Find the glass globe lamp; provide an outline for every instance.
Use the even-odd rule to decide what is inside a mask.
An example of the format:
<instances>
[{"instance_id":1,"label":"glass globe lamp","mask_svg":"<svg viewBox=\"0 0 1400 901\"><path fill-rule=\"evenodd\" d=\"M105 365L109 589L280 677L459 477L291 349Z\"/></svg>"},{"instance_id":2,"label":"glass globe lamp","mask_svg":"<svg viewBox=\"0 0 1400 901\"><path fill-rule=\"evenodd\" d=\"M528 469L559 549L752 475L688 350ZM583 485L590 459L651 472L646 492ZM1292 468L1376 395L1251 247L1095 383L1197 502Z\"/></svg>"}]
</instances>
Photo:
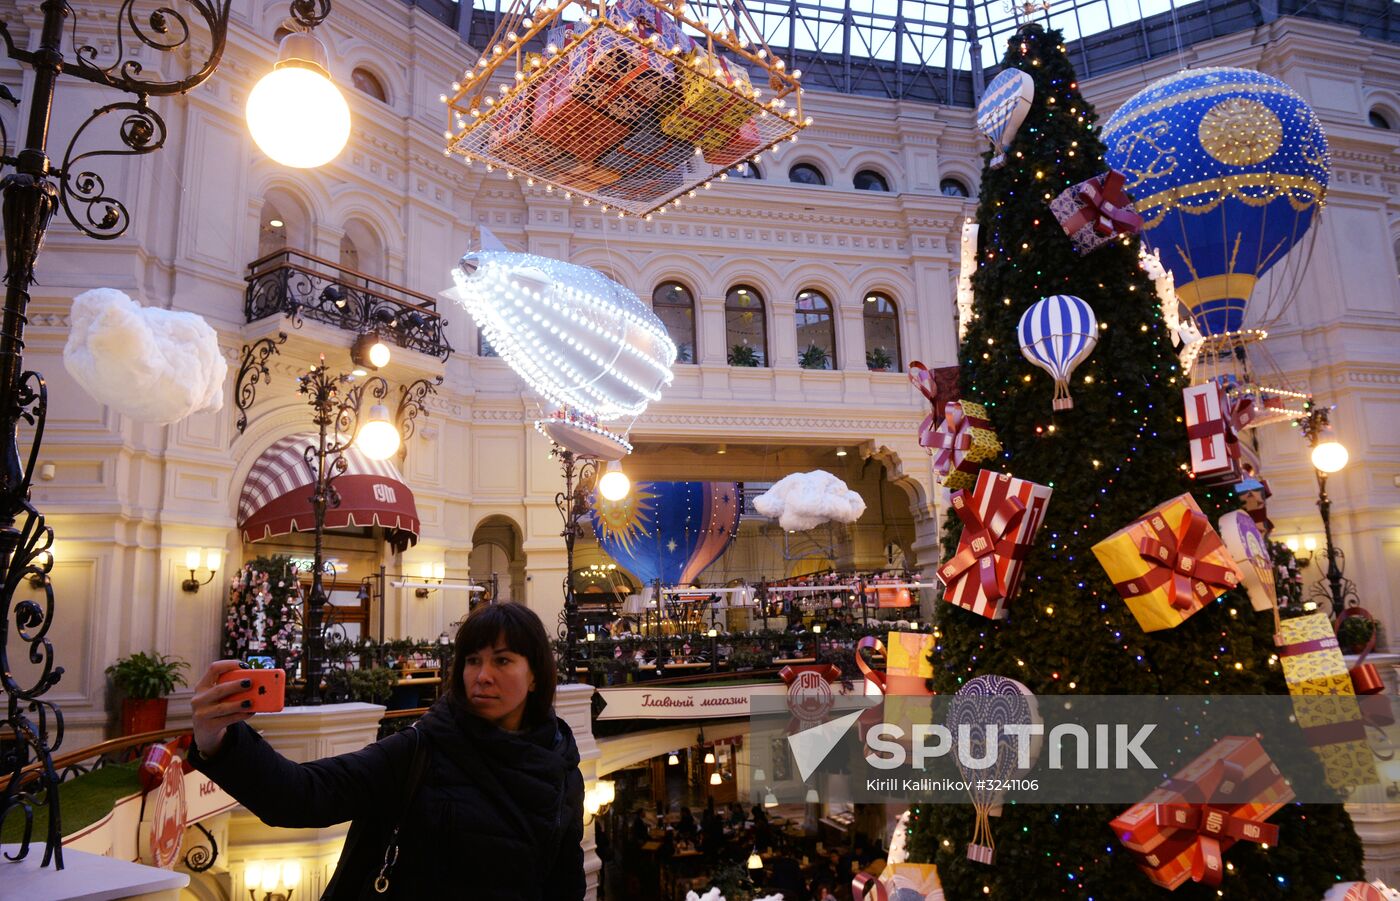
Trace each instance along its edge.
<instances>
[{"instance_id":1,"label":"glass globe lamp","mask_svg":"<svg viewBox=\"0 0 1400 901\"><path fill-rule=\"evenodd\" d=\"M316 168L336 158L347 143L350 132L350 111L344 97L329 77L327 52L320 40L308 33L292 33L282 39L273 71L262 77L248 96L246 116L250 132L257 146L274 161L292 168Z\"/></svg>"},{"instance_id":2,"label":"glass globe lamp","mask_svg":"<svg viewBox=\"0 0 1400 901\"><path fill-rule=\"evenodd\" d=\"M368 420L360 428L356 436L355 445L360 451L373 460L386 460L398 452L401 442L399 431L390 420L387 406L376 404L370 408Z\"/></svg>"}]
</instances>

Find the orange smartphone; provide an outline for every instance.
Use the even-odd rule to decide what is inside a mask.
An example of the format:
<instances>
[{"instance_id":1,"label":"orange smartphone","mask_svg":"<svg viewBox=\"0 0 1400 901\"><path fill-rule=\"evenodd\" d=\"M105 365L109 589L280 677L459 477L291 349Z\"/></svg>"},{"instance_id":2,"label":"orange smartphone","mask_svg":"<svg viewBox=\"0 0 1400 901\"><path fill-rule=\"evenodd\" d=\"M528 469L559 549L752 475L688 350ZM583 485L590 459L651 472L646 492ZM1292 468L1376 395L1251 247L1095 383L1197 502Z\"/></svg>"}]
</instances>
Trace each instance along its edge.
<instances>
[{"instance_id":1,"label":"orange smartphone","mask_svg":"<svg viewBox=\"0 0 1400 901\"><path fill-rule=\"evenodd\" d=\"M251 700L250 709L254 712L278 712L283 709L285 698L285 670L278 668L271 669L240 669L227 671L219 679L219 683L238 682L248 679L252 683L250 688L229 696L228 701Z\"/></svg>"}]
</instances>

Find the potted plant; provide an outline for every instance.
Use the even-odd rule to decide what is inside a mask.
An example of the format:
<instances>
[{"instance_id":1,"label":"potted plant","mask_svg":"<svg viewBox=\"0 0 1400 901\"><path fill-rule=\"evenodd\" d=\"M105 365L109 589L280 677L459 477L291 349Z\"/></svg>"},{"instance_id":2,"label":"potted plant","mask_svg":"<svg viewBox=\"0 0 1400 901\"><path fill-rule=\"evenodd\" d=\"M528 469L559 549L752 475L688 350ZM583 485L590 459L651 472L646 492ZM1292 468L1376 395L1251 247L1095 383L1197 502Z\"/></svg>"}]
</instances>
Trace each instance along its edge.
<instances>
[{"instance_id":1,"label":"potted plant","mask_svg":"<svg viewBox=\"0 0 1400 901\"><path fill-rule=\"evenodd\" d=\"M761 364L755 347L745 344L736 344L729 350L728 361L729 366L756 368Z\"/></svg>"},{"instance_id":2,"label":"potted plant","mask_svg":"<svg viewBox=\"0 0 1400 901\"><path fill-rule=\"evenodd\" d=\"M130 735L165 729L169 696L176 688L188 684L182 671L188 669L188 662L156 653L139 652L120 659L106 669L106 674L112 679L113 685L123 696L120 712L121 735Z\"/></svg>"},{"instance_id":3,"label":"potted plant","mask_svg":"<svg viewBox=\"0 0 1400 901\"><path fill-rule=\"evenodd\" d=\"M889 372L893 364L893 359L887 350L883 347L877 346L867 351L866 356L867 366L870 371Z\"/></svg>"},{"instance_id":4,"label":"potted plant","mask_svg":"<svg viewBox=\"0 0 1400 901\"><path fill-rule=\"evenodd\" d=\"M799 356L798 361L800 366L805 369L829 369L830 355L826 349L815 344L810 344Z\"/></svg>"},{"instance_id":5,"label":"potted plant","mask_svg":"<svg viewBox=\"0 0 1400 901\"><path fill-rule=\"evenodd\" d=\"M1338 621L1336 628L1338 643L1344 654L1360 654L1374 638L1379 642L1379 622L1363 611L1346 616Z\"/></svg>"}]
</instances>

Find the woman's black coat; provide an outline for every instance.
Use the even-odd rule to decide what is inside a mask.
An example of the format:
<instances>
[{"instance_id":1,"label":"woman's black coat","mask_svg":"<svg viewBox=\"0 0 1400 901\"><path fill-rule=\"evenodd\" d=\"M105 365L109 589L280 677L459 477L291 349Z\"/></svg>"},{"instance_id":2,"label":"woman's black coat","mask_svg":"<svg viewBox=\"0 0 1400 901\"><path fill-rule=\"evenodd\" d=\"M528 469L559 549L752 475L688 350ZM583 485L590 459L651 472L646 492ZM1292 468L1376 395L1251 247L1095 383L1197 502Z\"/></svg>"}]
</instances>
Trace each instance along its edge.
<instances>
[{"instance_id":1,"label":"woman's black coat","mask_svg":"<svg viewBox=\"0 0 1400 901\"><path fill-rule=\"evenodd\" d=\"M337 869L323 899L454 898L470 901L577 901L585 896L582 842L583 785L577 747L567 723L557 718L519 733L506 732L469 713L460 703L443 698L412 727L358 751L303 764L292 763L274 750L246 723L232 726L212 760L193 750L190 761L269 826L313 829L353 820ZM391 831L400 818L399 853L387 894L375 894L372 885L382 866ZM401 817L415 746L414 730L429 752L420 785Z\"/></svg>"}]
</instances>

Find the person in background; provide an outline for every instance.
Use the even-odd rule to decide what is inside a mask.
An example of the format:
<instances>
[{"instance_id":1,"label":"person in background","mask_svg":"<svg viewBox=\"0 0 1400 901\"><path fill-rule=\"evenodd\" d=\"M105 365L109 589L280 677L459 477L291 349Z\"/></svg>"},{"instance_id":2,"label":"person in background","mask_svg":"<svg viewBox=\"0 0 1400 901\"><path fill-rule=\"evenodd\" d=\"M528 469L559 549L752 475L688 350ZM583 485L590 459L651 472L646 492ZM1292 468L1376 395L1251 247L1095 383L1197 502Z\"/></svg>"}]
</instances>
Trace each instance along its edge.
<instances>
[{"instance_id":1,"label":"person in background","mask_svg":"<svg viewBox=\"0 0 1400 901\"><path fill-rule=\"evenodd\" d=\"M234 697L251 684L242 680L219 682L221 676L244 665L234 659L214 662L197 685L192 699L193 739L189 762L271 827L323 828L347 821L352 823L335 871L322 899L488 898L494 901L581 901L585 894L583 839L583 781L578 750L568 725L554 715L555 665L551 643L537 615L521 604L500 603L480 606L465 618L456 634L450 677L444 695L412 726L357 751L306 763L294 763L277 752L248 725L251 703Z\"/></svg>"},{"instance_id":2,"label":"person in background","mask_svg":"<svg viewBox=\"0 0 1400 901\"><path fill-rule=\"evenodd\" d=\"M698 826L688 805L681 808L680 818L676 828L678 838L684 839L693 843L698 831Z\"/></svg>"}]
</instances>

